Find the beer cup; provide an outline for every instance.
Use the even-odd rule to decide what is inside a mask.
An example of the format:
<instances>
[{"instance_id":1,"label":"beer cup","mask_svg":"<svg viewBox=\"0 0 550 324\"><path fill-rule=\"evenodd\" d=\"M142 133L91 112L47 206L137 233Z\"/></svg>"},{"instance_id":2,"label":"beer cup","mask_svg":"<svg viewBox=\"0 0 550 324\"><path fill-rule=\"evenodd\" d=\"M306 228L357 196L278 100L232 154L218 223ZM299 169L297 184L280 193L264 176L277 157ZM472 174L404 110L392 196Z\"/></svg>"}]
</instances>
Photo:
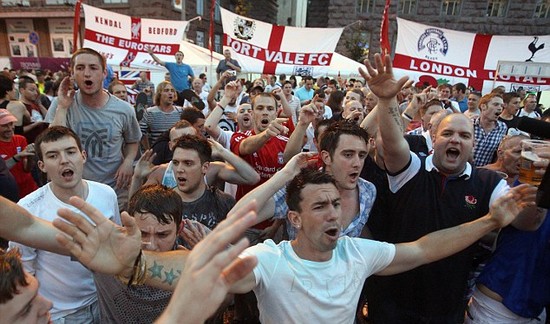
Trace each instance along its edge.
<instances>
[{"instance_id":1,"label":"beer cup","mask_svg":"<svg viewBox=\"0 0 550 324\"><path fill-rule=\"evenodd\" d=\"M542 175L537 175L535 172L535 167L532 162L540 161L542 159L537 154L541 152L550 148L550 142L543 141L537 140L526 139L521 142L522 148L521 156L520 161L519 180L520 182L537 186L541 183Z\"/></svg>"}]
</instances>

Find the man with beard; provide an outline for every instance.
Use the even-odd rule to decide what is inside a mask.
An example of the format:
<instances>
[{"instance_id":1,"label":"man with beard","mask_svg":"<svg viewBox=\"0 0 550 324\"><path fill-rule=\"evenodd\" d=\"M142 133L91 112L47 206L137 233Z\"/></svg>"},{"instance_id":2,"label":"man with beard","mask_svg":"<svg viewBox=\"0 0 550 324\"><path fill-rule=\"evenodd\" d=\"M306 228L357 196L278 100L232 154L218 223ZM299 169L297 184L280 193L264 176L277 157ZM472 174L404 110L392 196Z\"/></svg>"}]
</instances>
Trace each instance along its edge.
<instances>
[{"instance_id":1,"label":"man with beard","mask_svg":"<svg viewBox=\"0 0 550 324\"><path fill-rule=\"evenodd\" d=\"M479 118L474 121L474 133L475 137L474 156L475 166L478 167L483 166L492 162L495 153L502 139L506 134L507 128L506 124L498 119L502 111L504 103L502 97L499 95L491 93L486 95L481 98L479 105L481 113Z\"/></svg>"},{"instance_id":2,"label":"man with beard","mask_svg":"<svg viewBox=\"0 0 550 324\"><path fill-rule=\"evenodd\" d=\"M361 74L369 82L369 87L379 98L378 125L383 142L384 158L392 198L385 211L386 218L381 231L371 231L375 239L390 242L403 242L415 240L433 231L454 226L460 227L471 221L482 219L502 196L510 190L505 181L493 171L473 168L468 161L472 155L474 143L474 133L471 121L461 113L449 114L432 130L433 144L433 154L423 159L411 153L402 132L402 122L396 96L408 78L394 79L389 55L383 57L375 54L376 69L366 62L367 72L361 69ZM369 319L377 323L396 323L400 322L415 323L425 322L452 323L462 322L464 314L463 303L467 277L472 265L473 248L469 248L448 258L396 276L369 279ZM521 212L513 222L514 226L522 227L540 216ZM536 188L524 185L525 190L535 192Z\"/></svg>"},{"instance_id":3,"label":"man with beard","mask_svg":"<svg viewBox=\"0 0 550 324\"><path fill-rule=\"evenodd\" d=\"M86 154L82 149L78 136L71 130L65 127L56 126L49 128L38 136L35 144L38 158L38 166L42 172L46 173L51 180L48 184L38 189L19 201L19 205L34 215L51 222L57 217L57 208L73 208L68 202L70 197L78 196L101 211L108 218L120 224L120 219L116 196L113 190L109 186L92 181L82 179L83 169L86 162ZM51 313L53 323L70 322L98 323L99 313L96 290L91 271L72 258L10 242L10 248L17 247L21 252L23 264L26 271L35 276L40 283L39 293L54 303Z\"/></svg>"},{"instance_id":4,"label":"man with beard","mask_svg":"<svg viewBox=\"0 0 550 324\"><path fill-rule=\"evenodd\" d=\"M74 53L71 59L71 66L72 76L64 78L61 83L57 102L52 103L45 120L53 125L65 126L74 130L79 136L88 155L87 162L84 167L84 178L106 184L115 189L119 200L119 206L124 207L127 203L127 188L130 183L133 170L133 162L138 150L141 133L134 109L129 103L123 102L103 89L102 85L107 73L105 58L93 49L87 48L81 48ZM78 92L73 89L73 78L78 86Z\"/></svg>"}]
</instances>

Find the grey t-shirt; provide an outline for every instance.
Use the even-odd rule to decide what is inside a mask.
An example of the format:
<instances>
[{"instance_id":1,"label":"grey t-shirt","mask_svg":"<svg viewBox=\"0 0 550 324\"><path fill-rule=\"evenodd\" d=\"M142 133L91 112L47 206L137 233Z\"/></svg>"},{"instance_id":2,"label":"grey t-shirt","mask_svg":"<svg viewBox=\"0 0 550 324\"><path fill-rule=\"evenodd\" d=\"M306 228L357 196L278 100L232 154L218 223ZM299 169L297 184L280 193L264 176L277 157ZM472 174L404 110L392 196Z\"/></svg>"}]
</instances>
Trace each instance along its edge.
<instances>
[{"instance_id":1,"label":"grey t-shirt","mask_svg":"<svg viewBox=\"0 0 550 324\"><path fill-rule=\"evenodd\" d=\"M226 218L228 212L232 209L235 204L235 199L231 196L214 187L208 187L200 198L192 202L183 202L184 207L183 212L183 218L193 220L201 223L210 229L214 229L222 220Z\"/></svg>"},{"instance_id":2,"label":"grey t-shirt","mask_svg":"<svg viewBox=\"0 0 550 324\"><path fill-rule=\"evenodd\" d=\"M94 273L94 279L96 284L98 295L101 323L153 323L161 314L168 304L173 293L171 292L146 286L135 286L129 287L121 282L113 276L98 273Z\"/></svg>"},{"instance_id":3,"label":"grey t-shirt","mask_svg":"<svg viewBox=\"0 0 550 324\"><path fill-rule=\"evenodd\" d=\"M80 138L84 149L87 153L87 160L84 166L83 178L99 182L114 187L116 182L114 177L123 160L123 144L128 143L138 143L141 138L141 133L134 109L127 103L111 95L105 106L99 109L91 108L84 105L79 91L76 92L73 103L67 112L67 126L73 130ZM57 100L53 100L45 120L52 123L57 109Z\"/></svg>"}]
</instances>

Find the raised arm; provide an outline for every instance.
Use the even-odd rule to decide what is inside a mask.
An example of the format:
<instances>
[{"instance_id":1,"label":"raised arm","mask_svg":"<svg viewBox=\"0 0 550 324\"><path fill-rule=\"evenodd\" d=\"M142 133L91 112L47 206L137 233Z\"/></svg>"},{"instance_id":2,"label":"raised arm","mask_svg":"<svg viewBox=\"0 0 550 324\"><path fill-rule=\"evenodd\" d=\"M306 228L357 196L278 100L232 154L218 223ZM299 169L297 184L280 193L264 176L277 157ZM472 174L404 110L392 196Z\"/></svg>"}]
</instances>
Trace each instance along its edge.
<instances>
[{"instance_id":1,"label":"raised arm","mask_svg":"<svg viewBox=\"0 0 550 324\"><path fill-rule=\"evenodd\" d=\"M230 183L237 184L254 185L260 181L260 177L253 167L241 158L224 148L221 144L214 140L208 139L209 142L212 148L212 155L222 159L226 162L211 162L209 169L217 169L215 177ZM207 183L214 183L216 179L209 179Z\"/></svg>"},{"instance_id":2,"label":"raised arm","mask_svg":"<svg viewBox=\"0 0 550 324\"><path fill-rule=\"evenodd\" d=\"M275 205L273 196L282 188L294 177L300 172L300 170L308 165L308 158L313 155L310 153L300 153L292 158L285 166L284 168L274 174L268 181L257 187L239 200L234 207L233 210L238 210L253 202L257 203L258 211L257 224L273 217L275 212Z\"/></svg>"},{"instance_id":3,"label":"raised arm","mask_svg":"<svg viewBox=\"0 0 550 324\"><path fill-rule=\"evenodd\" d=\"M314 120L321 111L317 105L323 105L322 101L317 101L318 98L316 94L313 99L312 103L302 107L300 110L297 124L295 128L286 145L283 157L285 163L289 161L290 159L301 151L303 147L303 140L310 123L314 121Z\"/></svg>"},{"instance_id":4,"label":"raised arm","mask_svg":"<svg viewBox=\"0 0 550 324\"><path fill-rule=\"evenodd\" d=\"M55 108L55 114L50 126L63 126L68 127L67 122L67 116L69 107L72 105L74 99L75 91L72 86L70 77L66 76L62 81L59 87L57 101L57 105L54 107L50 107L50 109Z\"/></svg>"},{"instance_id":5,"label":"raised arm","mask_svg":"<svg viewBox=\"0 0 550 324\"><path fill-rule=\"evenodd\" d=\"M118 226L102 216L99 211L78 197L72 197L70 203L89 217L92 223L78 213L65 209L59 210L59 216L66 220L56 219L53 225L63 232L56 237L59 243L70 251L79 261L92 270L108 274L114 274L127 279L139 279L139 283L167 290L174 290L183 271L188 272L185 267L190 252L186 250L163 252L141 251L141 236L133 218L125 212L121 214L124 227ZM234 259L247 245L246 239L241 240L231 247L227 248L228 244L234 242L240 238L245 229L251 226L255 221L255 212L256 206L253 202L238 210L234 208L225 219L200 243L194 249L196 257L205 262L215 261L212 265L217 265L223 268L223 274L232 278L224 289L229 289L229 283L236 283L240 278L238 290L252 289L255 283L254 275L250 272L255 264L255 258L246 258L244 262L249 265L243 268L237 265L242 261ZM219 289L218 284L208 280L197 280L202 285L213 286ZM221 266L223 260L228 263L229 267ZM196 265L199 260L195 259L190 263ZM194 291L193 296L202 292Z\"/></svg>"},{"instance_id":6,"label":"raised arm","mask_svg":"<svg viewBox=\"0 0 550 324\"><path fill-rule=\"evenodd\" d=\"M360 69L358 70L368 83L370 90L379 98L378 105L378 118L379 130L383 139L383 146L385 158L386 169L391 173L395 173L403 169L409 162L410 156L409 147L403 136L403 129L401 117L396 96L407 81L409 77L404 77L399 80L395 80L393 74L390 56L386 55L384 59L378 54L375 54L376 69L372 67L368 60L364 60L367 71Z\"/></svg>"},{"instance_id":7,"label":"raised arm","mask_svg":"<svg viewBox=\"0 0 550 324\"><path fill-rule=\"evenodd\" d=\"M205 121L205 126L206 131L212 138L217 139L223 130L219 126L219 122L224 112L225 107L228 105L232 98L236 98L238 95L237 91L238 87L236 82L233 81L228 83L225 87L224 94L219 103L214 103L210 113ZM208 97L209 97L208 101L214 101L214 95L210 98L211 93L217 92L217 88L210 91ZM219 81L215 84L220 87L221 84L218 85Z\"/></svg>"},{"instance_id":8,"label":"raised arm","mask_svg":"<svg viewBox=\"0 0 550 324\"><path fill-rule=\"evenodd\" d=\"M403 272L417 267L421 265L433 262L454 254L466 248L493 230L503 227L511 223L519 212L526 207L533 206L536 193L536 188L529 185L522 185L512 189L505 195L494 201L490 208L490 212L483 217L471 222L466 223L453 227L434 232L424 236L416 241L408 243L396 244L396 256L389 266L377 274L380 275L391 275Z\"/></svg>"},{"instance_id":9,"label":"raised arm","mask_svg":"<svg viewBox=\"0 0 550 324\"><path fill-rule=\"evenodd\" d=\"M163 66L165 66L165 62L159 59L153 52L152 48L150 47L146 47L146 49L148 53L153 59L155 62Z\"/></svg>"},{"instance_id":10,"label":"raised arm","mask_svg":"<svg viewBox=\"0 0 550 324\"><path fill-rule=\"evenodd\" d=\"M228 79L230 76L228 71L224 72L224 74L223 72L218 81L214 84L207 97L207 101L209 105L209 109L212 110L216 107L216 104L215 97L218 91L220 90L226 79Z\"/></svg>"},{"instance_id":11,"label":"raised arm","mask_svg":"<svg viewBox=\"0 0 550 324\"><path fill-rule=\"evenodd\" d=\"M283 135L288 133L288 128L282 124L287 121L287 118L277 118L272 120L266 130L258 134L249 137L243 140L239 147L239 151L240 155L247 155L252 154L256 152L261 149L266 142L270 139L279 135Z\"/></svg>"},{"instance_id":12,"label":"raised arm","mask_svg":"<svg viewBox=\"0 0 550 324\"><path fill-rule=\"evenodd\" d=\"M25 209L1 196L0 197L0 231L0 237L10 241L14 241L34 248L48 251L60 254L69 255L69 251L57 242L55 238L60 232L52 226L52 224L36 217L32 215Z\"/></svg>"}]
</instances>

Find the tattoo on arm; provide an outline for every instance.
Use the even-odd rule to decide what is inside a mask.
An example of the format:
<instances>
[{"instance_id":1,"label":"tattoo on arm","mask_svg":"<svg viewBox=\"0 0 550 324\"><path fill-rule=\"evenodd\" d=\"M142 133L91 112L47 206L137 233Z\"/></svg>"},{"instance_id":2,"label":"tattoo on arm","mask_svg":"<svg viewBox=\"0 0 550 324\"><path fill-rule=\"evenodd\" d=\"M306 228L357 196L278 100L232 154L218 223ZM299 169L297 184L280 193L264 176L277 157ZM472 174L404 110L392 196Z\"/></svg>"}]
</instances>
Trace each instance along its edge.
<instances>
[{"instance_id":1,"label":"tattoo on arm","mask_svg":"<svg viewBox=\"0 0 550 324\"><path fill-rule=\"evenodd\" d=\"M390 107L389 112L397 126L401 128L399 129L403 129L402 120L401 116L399 113L399 108L397 107Z\"/></svg>"},{"instance_id":2,"label":"tattoo on arm","mask_svg":"<svg viewBox=\"0 0 550 324\"><path fill-rule=\"evenodd\" d=\"M153 266L147 269L149 273L151 279L158 277L162 282L174 287L177 282L179 277L181 276L182 272L181 270L177 270L173 268L170 268L169 271L163 271L165 265L158 264L155 260ZM163 278L163 272L164 274L164 281Z\"/></svg>"}]
</instances>

